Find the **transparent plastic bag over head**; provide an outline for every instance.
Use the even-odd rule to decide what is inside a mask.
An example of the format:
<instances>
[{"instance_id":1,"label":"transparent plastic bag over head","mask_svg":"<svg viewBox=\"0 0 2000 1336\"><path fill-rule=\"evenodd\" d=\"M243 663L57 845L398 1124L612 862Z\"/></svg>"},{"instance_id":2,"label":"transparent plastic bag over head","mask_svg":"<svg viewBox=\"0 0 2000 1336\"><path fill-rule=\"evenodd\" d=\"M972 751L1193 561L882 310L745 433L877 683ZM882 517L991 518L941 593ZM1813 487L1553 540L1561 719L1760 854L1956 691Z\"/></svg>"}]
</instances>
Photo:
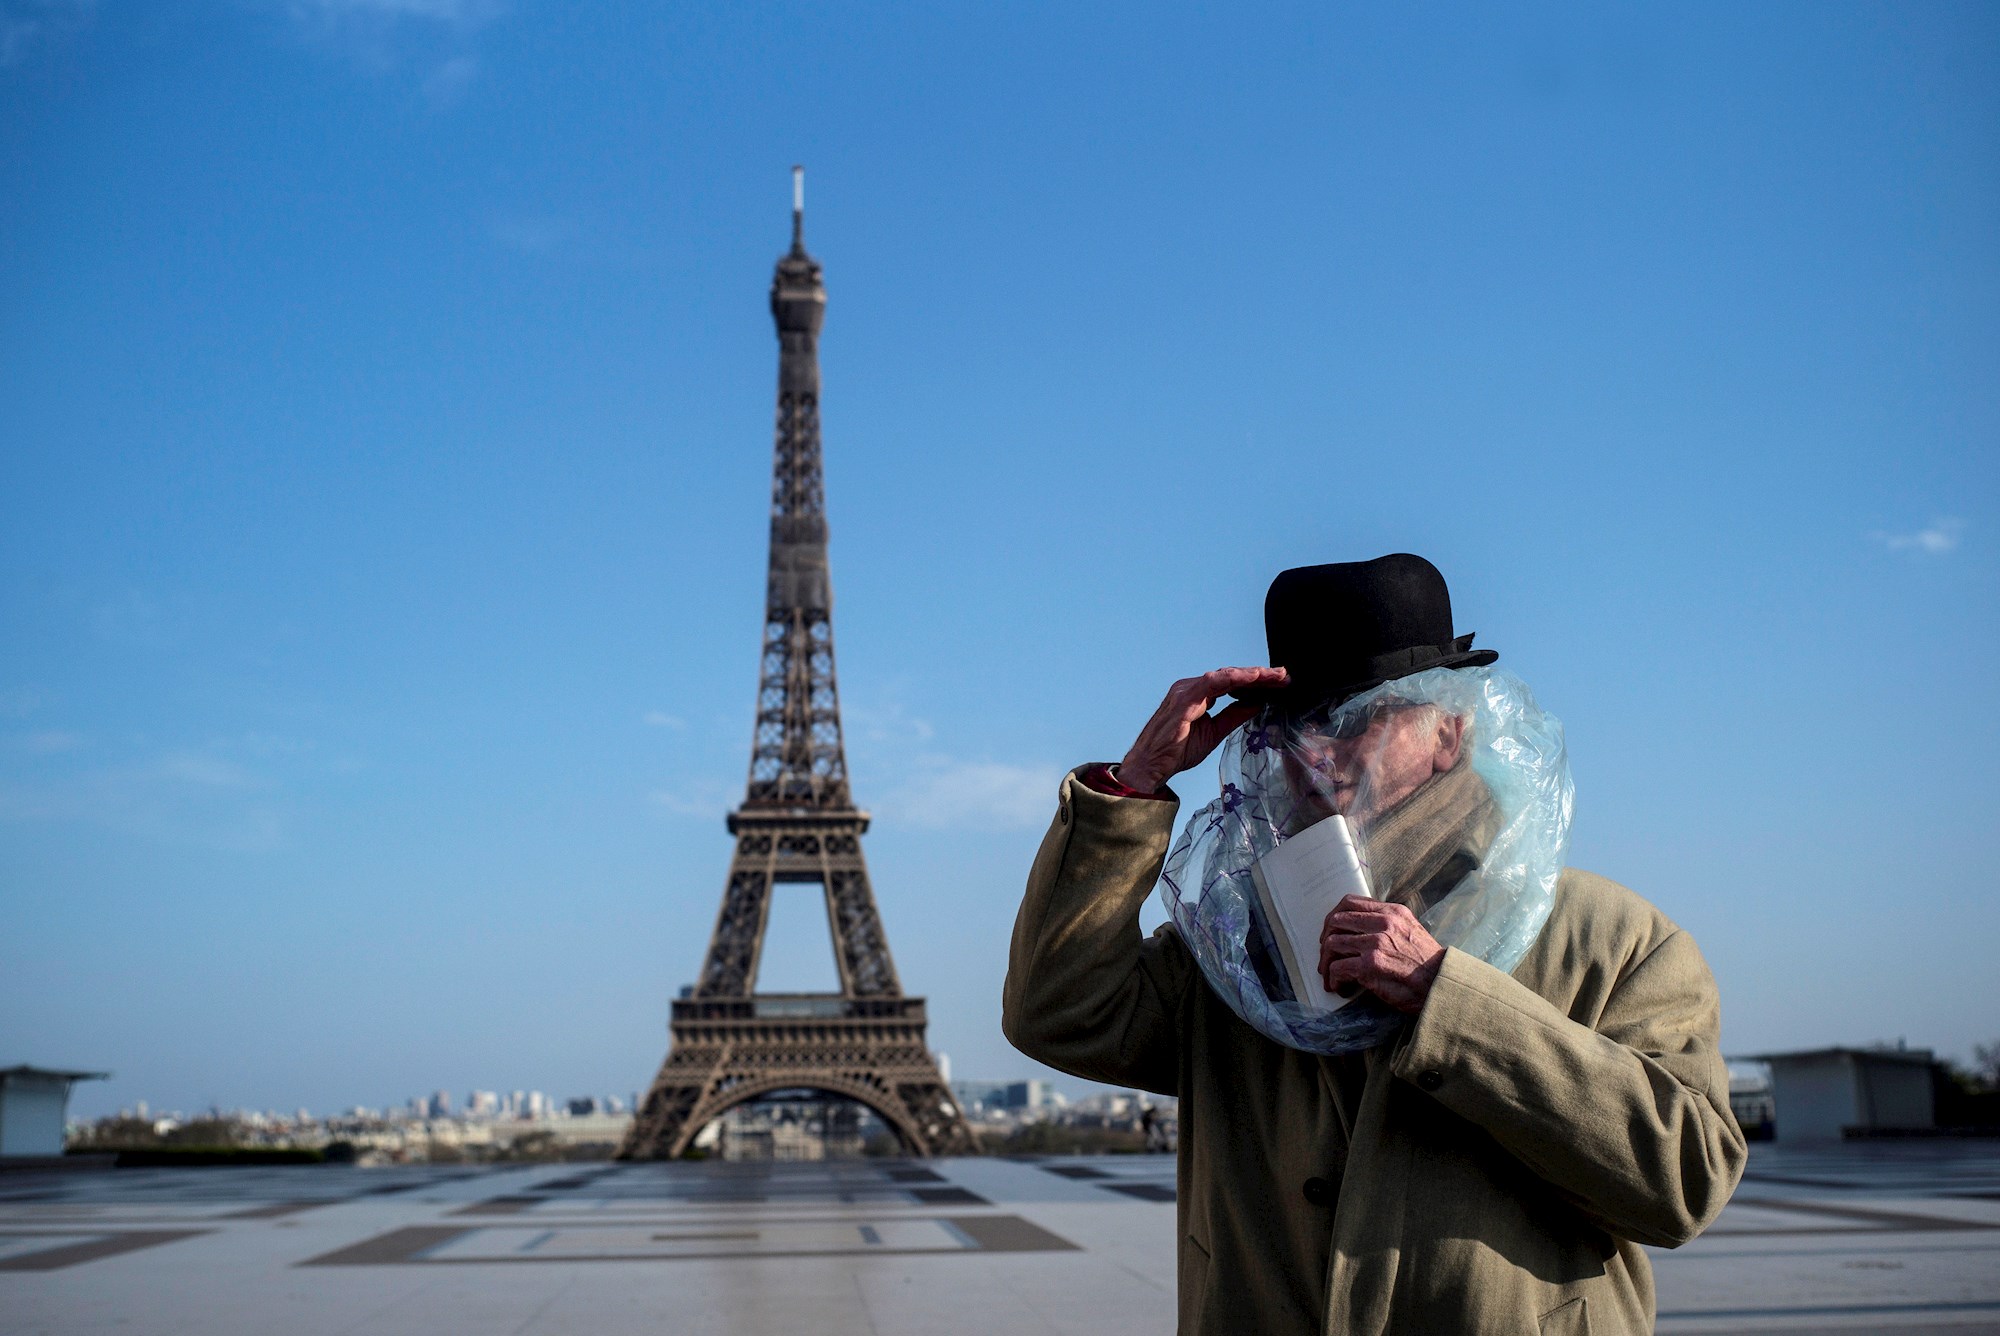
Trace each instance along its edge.
<instances>
[{"instance_id":1,"label":"transparent plastic bag over head","mask_svg":"<svg viewBox=\"0 0 2000 1336\"><path fill-rule=\"evenodd\" d=\"M1436 940L1511 972L1547 921L1566 851L1574 796L1560 721L1541 710L1523 681L1502 669L1484 668L1426 670L1301 714L1270 708L1225 739L1218 755L1222 794L1191 817L1166 862L1159 890L1166 908L1210 985L1244 1021L1280 1044L1335 1055L1370 1048L1396 1032L1405 1017L1365 991L1348 1000L1327 993L1318 975L1318 938L1327 908L1350 890L1407 905Z\"/></svg>"}]
</instances>

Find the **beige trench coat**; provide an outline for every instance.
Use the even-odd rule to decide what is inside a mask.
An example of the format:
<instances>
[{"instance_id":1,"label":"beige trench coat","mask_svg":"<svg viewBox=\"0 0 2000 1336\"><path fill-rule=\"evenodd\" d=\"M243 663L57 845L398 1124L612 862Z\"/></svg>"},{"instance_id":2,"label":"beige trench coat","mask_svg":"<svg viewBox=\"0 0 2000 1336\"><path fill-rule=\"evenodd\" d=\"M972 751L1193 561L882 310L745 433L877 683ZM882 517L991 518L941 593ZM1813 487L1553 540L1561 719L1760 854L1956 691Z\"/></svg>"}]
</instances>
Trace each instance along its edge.
<instances>
[{"instance_id":1,"label":"beige trench coat","mask_svg":"<svg viewBox=\"0 0 2000 1336\"><path fill-rule=\"evenodd\" d=\"M1728 1108L1716 986L1693 940L1643 899L1600 876L1565 870L1551 919L1512 976L1450 949L1422 1012L1398 1038L1364 1055L1326 1059L1277 1045L1243 1023L1211 990L1170 925L1144 938L1136 920L1167 853L1178 802L1100 795L1071 775L1062 782L1059 811L1036 859L1014 933L1004 997L1004 1032L1027 1055L1075 1075L1179 1097L1179 1331L1187 1336L1227 1333L1507 1333L1642 1333L1654 1329L1652 1274L1639 1244L1675 1246L1697 1235L1725 1205L1745 1165L1745 1141Z\"/></svg>"}]
</instances>

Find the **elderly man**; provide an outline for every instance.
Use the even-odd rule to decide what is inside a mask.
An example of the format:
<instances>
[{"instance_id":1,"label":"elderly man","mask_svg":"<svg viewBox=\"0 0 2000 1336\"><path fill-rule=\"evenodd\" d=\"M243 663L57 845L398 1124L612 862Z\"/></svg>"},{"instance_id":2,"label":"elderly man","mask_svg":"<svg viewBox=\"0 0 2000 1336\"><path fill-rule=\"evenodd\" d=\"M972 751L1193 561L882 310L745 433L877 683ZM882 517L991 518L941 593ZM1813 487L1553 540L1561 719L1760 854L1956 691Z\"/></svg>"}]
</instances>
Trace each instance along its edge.
<instances>
[{"instance_id":1,"label":"elderly man","mask_svg":"<svg viewBox=\"0 0 2000 1336\"><path fill-rule=\"evenodd\" d=\"M1464 872L1422 851L1451 849L1475 821L1461 718L1381 696L1376 709L1320 742L1326 806L1379 835L1398 823L1433 831L1397 863L1377 860L1379 899L1348 897L1325 920L1318 965L1327 989L1368 992L1408 1016L1395 1037L1361 1053L1326 1058L1277 1043L1247 1024L1216 995L1171 924L1144 938L1136 919L1166 857L1178 803L1164 785L1262 710L1336 701L1422 671L1483 666L1496 657L1453 635L1444 579L1422 558L1400 555L1282 573L1265 604L1272 667L1225 668L1176 683L1120 764L1085 766L1063 780L1058 812L1034 864L1013 937L1002 1019L1008 1038L1029 1055L1075 1075L1180 1097L1178 1323L1181 1333L1592 1333L1652 1331L1655 1299L1643 1244L1673 1247L1697 1235L1725 1204L1743 1170L1745 1142L1728 1109L1715 983L1691 938L1635 893L1592 873L1562 871L1551 916L1511 975L1433 939L1417 917Z\"/></svg>"}]
</instances>

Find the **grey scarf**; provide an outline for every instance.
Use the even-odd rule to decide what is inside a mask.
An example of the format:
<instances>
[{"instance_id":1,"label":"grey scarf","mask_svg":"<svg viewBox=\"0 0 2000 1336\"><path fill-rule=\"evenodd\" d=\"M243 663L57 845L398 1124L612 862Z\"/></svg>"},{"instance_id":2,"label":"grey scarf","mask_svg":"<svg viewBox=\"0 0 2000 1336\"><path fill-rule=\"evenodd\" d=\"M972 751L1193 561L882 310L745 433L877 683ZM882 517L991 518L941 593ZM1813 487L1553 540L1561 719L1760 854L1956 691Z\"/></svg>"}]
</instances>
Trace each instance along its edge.
<instances>
[{"instance_id":1,"label":"grey scarf","mask_svg":"<svg viewBox=\"0 0 2000 1336\"><path fill-rule=\"evenodd\" d=\"M1478 867L1499 828L1499 812L1484 781L1462 755L1453 770L1436 775L1361 831L1372 883L1378 898L1406 905L1420 917Z\"/></svg>"}]
</instances>

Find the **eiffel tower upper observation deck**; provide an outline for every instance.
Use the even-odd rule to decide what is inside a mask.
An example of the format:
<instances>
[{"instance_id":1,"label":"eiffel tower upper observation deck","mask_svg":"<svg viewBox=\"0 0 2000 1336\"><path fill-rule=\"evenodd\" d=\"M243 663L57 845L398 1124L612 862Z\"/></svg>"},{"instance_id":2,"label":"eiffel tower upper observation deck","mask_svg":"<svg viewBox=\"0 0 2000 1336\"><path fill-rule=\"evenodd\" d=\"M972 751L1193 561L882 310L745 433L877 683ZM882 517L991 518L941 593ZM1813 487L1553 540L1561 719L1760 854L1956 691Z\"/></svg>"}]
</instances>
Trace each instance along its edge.
<instances>
[{"instance_id":1,"label":"eiffel tower upper observation deck","mask_svg":"<svg viewBox=\"0 0 2000 1336\"><path fill-rule=\"evenodd\" d=\"M746 796L726 822L736 845L712 938L696 984L672 1006L670 1050L619 1153L623 1159L680 1156L702 1128L733 1106L778 1090L808 1088L863 1102L886 1120L913 1154L959 1153L973 1148L971 1133L926 1044L924 999L903 996L859 846L870 816L855 806L849 788L838 705L820 432L817 341L826 303L820 265L803 248L803 171L795 167L792 247L778 262L769 297L780 345L768 575L755 728ZM823 890L841 991L830 994L772 994L753 991L775 884L813 882Z\"/></svg>"}]
</instances>

